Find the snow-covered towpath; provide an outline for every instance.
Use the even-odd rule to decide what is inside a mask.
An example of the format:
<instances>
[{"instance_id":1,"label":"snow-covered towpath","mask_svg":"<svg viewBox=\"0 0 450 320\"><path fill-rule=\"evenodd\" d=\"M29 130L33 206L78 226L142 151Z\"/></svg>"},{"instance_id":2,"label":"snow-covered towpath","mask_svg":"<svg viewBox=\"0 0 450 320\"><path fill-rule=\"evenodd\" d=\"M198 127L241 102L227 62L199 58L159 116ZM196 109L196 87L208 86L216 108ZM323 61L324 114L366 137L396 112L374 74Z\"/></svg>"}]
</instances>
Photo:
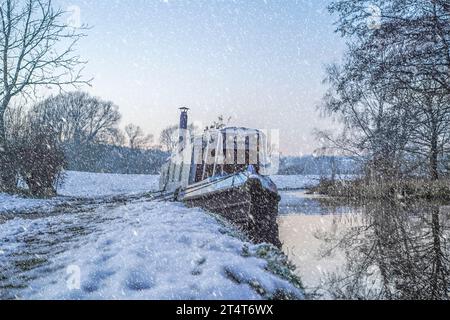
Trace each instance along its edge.
<instances>
[{"instance_id":1,"label":"snow-covered towpath","mask_svg":"<svg viewBox=\"0 0 450 320\"><path fill-rule=\"evenodd\" d=\"M263 299L289 295L298 298L303 297L303 291L286 279L290 274L281 261L281 257L265 246L255 246L232 235L233 229L202 210L185 208L182 204L140 200L127 203L97 203L79 204L72 212L69 205L63 213L38 215L18 215L0 222L0 299L24 298L29 299Z\"/></svg>"}]
</instances>

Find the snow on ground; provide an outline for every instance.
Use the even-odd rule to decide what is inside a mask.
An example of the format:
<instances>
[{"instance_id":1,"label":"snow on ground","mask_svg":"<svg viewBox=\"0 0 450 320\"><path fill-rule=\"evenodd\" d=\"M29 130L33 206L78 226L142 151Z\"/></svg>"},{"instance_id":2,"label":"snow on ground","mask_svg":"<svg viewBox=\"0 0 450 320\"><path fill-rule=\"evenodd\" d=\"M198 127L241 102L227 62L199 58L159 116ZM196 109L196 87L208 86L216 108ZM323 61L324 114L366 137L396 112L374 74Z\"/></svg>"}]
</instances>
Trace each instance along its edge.
<instances>
[{"instance_id":1,"label":"snow on ground","mask_svg":"<svg viewBox=\"0 0 450 320\"><path fill-rule=\"evenodd\" d=\"M136 194L157 189L158 176L118 175L68 172L65 183L59 190L60 196L51 200L25 199L0 194L0 298L53 299L253 299L270 298L282 292L301 298L304 292L282 277L267 270L274 266L273 259L283 259L269 250L271 258L261 258L261 254L266 252L266 247L253 245L232 235L236 231L200 209L190 209L178 203L153 202L143 199L136 199L126 204L84 201L70 197L91 198L128 194ZM72 277L78 269L80 272L80 288L73 288ZM291 273L277 262L284 275L290 277Z\"/></svg>"},{"instance_id":2,"label":"snow on ground","mask_svg":"<svg viewBox=\"0 0 450 320\"><path fill-rule=\"evenodd\" d=\"M114 174L94 173L76 172L70 171L65 173L67 174L63 184L58 190L58 194L65 196L80 197L93 197L117 195L147 192L158 190L159 176L153 175L132 175Z\"/></svg>"},{"instance_id":3,"label":"snow on ground","mask_svg":"<svg viewBox=\"0 0 450 320\"><path fill-rule=\"evenodd\" d=\"M16 196L8 195L0 193L0 213L12 213L25 210L29 212L34 209L49 207L53 206L55 204L55 200L27 199Z\"/></svg>"},{"instance_id":4,"label":"snow on ground","mask_svg":"<svg viewBox=\"0 0 450 320\"><path fill-rule=\"evenodd\" d=\"M0 194L0 214L5 213L12 214L16 213L29 214L35 214L43 210L48 211L55 207L68 201L67 197L90 198L96 198L110 196L137 194L152 191L156 191L158 188L159 176L153 175L128 175L114 174L92 173L69 171L65 173L65 178L62 184L58 189L58 197L48 200L18 197L4 194Z\"/></svg>"},{"instance_id":5,"label":"snow on ground","mask_svg":"<svg viewBox=\"0 0 450 320\"><path fill-rule=\"evenodd\" d=\"M217 222L215 218L199 209L189 209L178 203L145 202L113 207L102 206L91 212L29 220L25 219L10 220L0 225L0 264L7 266L0 269L0 298L53 299L254 299L269 298L280 290L302 298L302 291L287 281L266 270L269 261L246 254L245 245L253 252L259 247L244 242L229 234L229 228ZM75 284L71 273L80 271L80 287Z\"/></svg>"}]
</instances>

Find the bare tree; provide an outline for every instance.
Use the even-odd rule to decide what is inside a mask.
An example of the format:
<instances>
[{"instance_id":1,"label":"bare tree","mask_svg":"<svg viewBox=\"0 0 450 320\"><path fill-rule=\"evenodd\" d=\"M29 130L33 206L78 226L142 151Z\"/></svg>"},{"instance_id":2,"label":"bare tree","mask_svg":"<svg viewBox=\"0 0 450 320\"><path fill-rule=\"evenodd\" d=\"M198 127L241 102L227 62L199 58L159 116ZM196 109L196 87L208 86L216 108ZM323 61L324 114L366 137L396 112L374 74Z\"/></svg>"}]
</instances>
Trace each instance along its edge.
<instances>
[{"instance_id":1,"label":"bare tree","mask_svg":"<svg viewBox=\"0 0 450 320\"><path fill-rule=\"evenodd\" d=\"M450 95L444 95L437 93L432 94L419 92L420 93L412 93L415 97L415 101L410 104L414 111L413 116L413 124L411 132L411 137L407 147L408 152L424 160L426 170L433 181L439 179L440 173L439 163L443 161L445 155L449 153L450 149Z\"/></svg>"},{"instance_id":2,"label":"bare tree","mask_svg":"<svg viewBox=\"0 0 450 320\"><path fill-rule=\"evenodd\" d=\"M160 145L163 150L169 152L173 152L176 148L178 144L179 140L179 128L177 125L173 125L168 127L161 132L159 140ZM196 132L197 128L197 127L192 124L191 123L188 127L188 132L189 130L190 135L192 135Z\"/></svg>"},{"instance_id":3,"label":"bare tree","mask_svg":"<svg viewBox=\"0 0 450 320\"><path fill-rule=\"evenodd\" d=\"M18 138L18 143L13 146L14 150L14 154L11 158L15 160L18 167L18 172L28 186L29 191L33 196L46 197L56 196L56 187L62 176L62 170L66 164L64 152L57 140L56 133L44 125L41 126L29 125L22 129L22 135Z\"/></svg>"},{"instance_id":4,"label":"bare tree","mask_svg":"<svg viewBox=\"0 0 450 320\"><path fill-rule=\"evenodd\" d=\"M206 131L210 129L219 129L217 130L223 129L228 125L231 120L231 117L226 118L222 115L219 115L216 121L215 119L210 125L205 128L205 132Z\"/></svg>"},{"instance_id":5,"label":"bare tree","mask_svg":"<svg viewBox=\"0 0 450 320\"><path fill-rule=\"evenodd\" d=\"M120 135L118 125L121 118L117 105L110 101L105 101L97 97L90 96L88 93L76 91L50 97L43 101L33 106L32 111L33 116L38 122L42 122L53 129L57 134L59 143L66 143L75 145L79 145L93 143L104 143L116 140Z\"/></svg>"},{"instance_id":6,"label":"bare tree","mask_svg":"<svg viewBox=\"0 0 450 320\"><path fill-rule=\"evenodd\" d=\"M164 151L171 152L175 150L177 145L178 141L179 138L177 134L179 127L175 125L173 126L168 127L161 132L159 141L161 146Z\"/></svg>"},{"instance_id":7,"label":"bare tree","mask_svg":"<svg viewBox=\"0 0 450 320\"><path fill-rule=\"evenodd\" d=\"M330 6L330 12L338 14L337 29L350 43L346 56L346 60L339 70L328 70L334 94L326 97L327 108L334 113L340 113L344 122L356 124L363 136L353 135L353 141L357 141L360 146L368 145L374 153L370 158L373 164L382 164L386 167L392 167L392 159L397 159L396 163L404 167L405 159L415 159L427 164L426 168L431 179L439 179L439 162L449 150L450 109L448 105L450 94L450 17L447 1L355 0L336 0ZM379 21L371 27L368 23L373 17ZM378 8L375 18L369 7ZM401 158L403 153L409 156Z\"/></svg>"},{"instance_id":8,"label":"bare tree","mask_svg":"<svg viewBox=\"0 0 450 320\"><path fill-rule=\"evenodd\" d=\"M337 31L359 45L362 50L368 50L382 46L392 48L391 53L382 68L378 68L381 76L390 74L393 82L401 82L407 88L418 90L427 90L421 86L425 80L435 82L435 89L450 92L450 19L449 4L447 0L418 0L414 1L392 0L336 0L330 6L331 12L337 14ZM377 19L376 24L372 29L367 26L370 19ZM378 8L375 16L368 8Z\"/></svg>"},{"instance_id":9,"label":"bare tree","mask_svg":"<svg viewBox=\"0 0 450 320\"><path fill-rule=\"evenodd\" d=\"M359 65L357 59L349 55L346 62L340 67L335 65L331 66L327 69L328 75L326 81L331 87L325 96L321 108L325 111L337 116L344 126L344 133L337 137L333 137L323 131L317 135L328 144L327 149L333 149L365 159L367 168L371 176L377 176L389 178L397 178L401 172L401 168L404 152L411 126L410 122L409 109L402 107L402 102L396 100L389 96L387 91L382 88L379 83L375 85L368 78L367 72L363 64Z\"/></svg>"},{"instance_id":10,"label":"bare tree","mask_svg":"<svg viewBox=\"0 0 450 320\"><path fill-rule=\"evenodd\" d=\"M142 129L138 126L133 124L130 124L125 127L125 132L127 136L129 144L130 149L148 149L151 145L153 141L153 135L150 134L146 135L145 134Z\"/></svg>"},{"instance_id":11,"label":"bare tree","mask_svg":"<svg viewBox=\"0 0 450 320\"><path fill-rule=\"evenodd\" d=\"M17 97L30 98L35 96L39 87L53 87L62 88L67 85L75 85L85 84L89 82L82 78L81 73L84 63L75 52L76 43L84 36L83 32L84 28L74 28L65 23L64 18L65 13L61 10L53 8L51 0L2 0L0 4L0 189L13 189L14 173L6 156L7 146L4 116L12 100Z\"/></svg>"},{"instance_id":12,"label":"bare tree","mask_svg":"<svg viewBox=\"0 0 450 320\"><path fill-rule=\"evenodd\" d=\"M7 126L7 133L9 145L8 152L8 159L14 163L14 168L17 174L28 187L29 194L41 197L48 197L56 195L56 188L58 183L62 181L63 175L62 170L66 164L65 157L62 146L58 143L57 132L45 122L38 121L30 111L26 112L21 106L13 109L8 109L5 118Z\"/></svg>"}]
</instances>

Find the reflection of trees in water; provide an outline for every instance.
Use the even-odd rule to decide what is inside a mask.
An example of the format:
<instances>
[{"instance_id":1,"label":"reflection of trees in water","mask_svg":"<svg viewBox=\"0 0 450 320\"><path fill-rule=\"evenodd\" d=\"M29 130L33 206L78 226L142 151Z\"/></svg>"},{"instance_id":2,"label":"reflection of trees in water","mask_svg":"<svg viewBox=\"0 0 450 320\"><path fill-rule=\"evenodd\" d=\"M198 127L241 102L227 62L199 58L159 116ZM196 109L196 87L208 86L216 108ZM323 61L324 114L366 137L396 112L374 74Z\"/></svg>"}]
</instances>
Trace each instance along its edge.
<instances>
[{"instance_id":1,"label":"reflection of trees in water","mask_svg":"<svg viewBox=\"0 0 450 320\"><path fill-rule=\"evenodd\" d=\"M336 226L326 233L316 235L324 241L323 254L330 254L338 250L342 251L346 257L346 264L340 272L329 275L326 290L335 298L342 299L446 299L450 298L449 279L449 248L448 244L449 226L449 215L445 208L434 205L417 205L409 207L403 207L397 204L379 204L366 206L366 213L355 221L350 222L345 215L335 219Z\"/></svg>"}]
</instances>

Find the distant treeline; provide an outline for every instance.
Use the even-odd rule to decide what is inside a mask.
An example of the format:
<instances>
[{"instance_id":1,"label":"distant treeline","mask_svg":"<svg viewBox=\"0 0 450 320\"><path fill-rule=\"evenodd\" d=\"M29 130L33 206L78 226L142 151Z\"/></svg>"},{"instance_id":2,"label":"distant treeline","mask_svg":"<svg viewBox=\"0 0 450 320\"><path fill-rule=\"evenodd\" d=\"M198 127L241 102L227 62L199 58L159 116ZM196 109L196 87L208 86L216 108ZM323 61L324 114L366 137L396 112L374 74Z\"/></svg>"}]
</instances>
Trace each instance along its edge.
<instances>
[{"instance_id":1,"label":"distant treeline","mask_svg":"<svg viewBox=\"0 0 450 320\"><path fill-rule=\"evenodd\" d=\"M169 155L169 153L156 149L134 149L127 147L104 144L92 144L76 146L72 144L67 144L63 147L66 159L66 169L72 171L78 171L104 173L133 174L159 174L159 170Z\"/></svg>"},{"instance_id":2,"label":"distant treeline","mask_svg":"<svg viewBox=\"0 0 450 320\"><path fill-rule=\"evenodd\" d=\"M103 173L132 174L159 174L161 167L170 155L170 153L158 149L140 150L127 147L104 144L95 144L76 146L69 144L63 146L66 159L66 169L72 171L77 171ZM325 176L338 175L356 174L360 173L359 163L351 158L326 156L317 157L309 155L300 157L283 157L280 162L280 168L278 174L283 175L321 175Z\"/></svg>"},{"instance_id":3,"label":"distant treeline","mask_svg":"<svg viewBox=\"0 0 450 320\"><path fill-rule=\"evenodd\" d=\"M282 175L292 175L296 174L301 175L322 175L327 176L349 174L357 174L361 172L359 163L353 159L348 157L326 156L322 156L318 157L310 155L309 156L295 157L285 157L281 159L279 174Z\"/></svg>"}]
</instances>

